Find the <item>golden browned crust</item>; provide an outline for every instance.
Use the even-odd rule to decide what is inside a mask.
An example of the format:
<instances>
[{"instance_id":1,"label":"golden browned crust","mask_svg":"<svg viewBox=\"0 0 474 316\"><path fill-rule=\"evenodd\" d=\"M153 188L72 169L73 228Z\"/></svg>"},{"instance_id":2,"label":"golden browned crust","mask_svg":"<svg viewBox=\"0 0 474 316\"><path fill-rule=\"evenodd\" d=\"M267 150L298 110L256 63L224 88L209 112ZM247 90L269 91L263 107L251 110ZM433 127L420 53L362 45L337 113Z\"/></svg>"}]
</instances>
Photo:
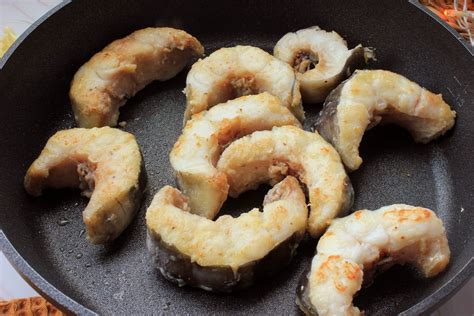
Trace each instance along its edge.
<instances>
[{"instance_id":1,"label":"golden browned crust","mask_svg":"<svg viewBox=\"0 0 474 316\"><path fill-rule=\"evenodd\" d=\"M83 219L87 229L87 238L94 243L104 243L117 237L128 225L136 212L139 205L143 182L142 160L140 150L135 138L132 134L116 129L107 127L89 129L77 128L60 131L50 138L39 156L29 168L25 177L24 184L26 191L33 196L40 196L45 188L80 188L84 195L91 198L83 214Z\"/></svg>"},{"instance_id":2,"label":"golden browned crust","mask_svg":"<svg viewBox=\"0 0 474 316\"><path fill-rule=\"evenodd\" d=\"M215 217L224 201L227 199L228 187L227 179L224 173L218 171L215 166L223 149L230 143L238 138L259 130L268 130L275 126L283 126L288 125L301 126L287 107L283 106L280 99L266 92L265 92L258 95L243 96L219 105L195 115L187 123L181 135L170 153L170 162L175 171L180 188L189 199L190 207L194 213L211 219Z\"/></svg>"},{"instance_id":3,"label":"golden browned crust","mask_svg":"<svg viewBox=\"0 0 474 316\"><path fill-rule=\"evenodd\" d=\"M308 132L293 126L285 126L281 127L275 127L270 131L259 131L239 139L231 144L225 149L218 162L217 169L225 173L229 184L229 196L236 197L245 190L253 189L264 183L274 184L286 175L295 175L307 188L311 207L311 211L308 221L308 230L311 235L316 238L322 234L333 218L346 214L353 202L353 189L340 158L335 149L316 133Z\"/></svg>"},{"instance_id":4,"label":"golden browned crust","mask_svg":"<svg viewBox=\"0 0 474 316\"><path fill-rule=\"evenodd\" d=\"M156 80L163 81L172 78L186 66L192 58L200 56L204 53L204 49L197 39L184 31L171 28L147 28L136 31L126 37L113 42L96 54L77 71L71 84L70 97L77 124L81 127L115 126L117 124L119 107L125 104L126 100L134 95L152 81Z\"/></svg>"},{"instance_id":5,"label":"golden browned crust","mask_svg":"<svg viewBox=\"0 0 474 316\"><path fill-rule=\"evenodd\" d=\"M411 134L416 142L426 143L446 133L455 123L456 112L443 100L442 96L433 93L400 75L389 71L381 70L358 70L327 97L323 109L319 114L315 127L320 134L336 148L348 170L353 171L359 168L362 163L362 159L359 155L359 145L366 130L375 126L381 122L386 123L394 123L407 129Z\"/></svg>"},{"instance_id":6,"label":"golden browned crust","mask_svg":"<svg viewBox=\"0 0 474 316\"><path fill-rule=\"evenodd\" d=\"M219 49L207 57L195 63L189 72L186 81L186 93L187 103L184 115L184 123L194 115L213 106L244 95L257 94L265 91L279 98L282 102L300 121L304 121L304 111L302 105L299 83L293 70L290 66L259 48L251 46L236 46Z\"/></svg>"},{"instance_id":7,"label":"golden browned crust","mask_svg":"<svg viewBox=\"0 0 474 316\"><path fill-rule=\"evenodd\" d=\"M450 259L450 251L445 229L441 220L429 209L402 204L395 204L386 206L374 211L360 210L344 218L334 220L332 224L318 242L316 254L311 263L310 270L304 273L302 280L297 290L297 301L301 309L306 313L312 315L360 315L361 311L353 305L353 296L364 286L370 285L375 275L388 269L395 264L412 264L426 277L433 277L445 269Z\"/></svg>"}]
</instances>

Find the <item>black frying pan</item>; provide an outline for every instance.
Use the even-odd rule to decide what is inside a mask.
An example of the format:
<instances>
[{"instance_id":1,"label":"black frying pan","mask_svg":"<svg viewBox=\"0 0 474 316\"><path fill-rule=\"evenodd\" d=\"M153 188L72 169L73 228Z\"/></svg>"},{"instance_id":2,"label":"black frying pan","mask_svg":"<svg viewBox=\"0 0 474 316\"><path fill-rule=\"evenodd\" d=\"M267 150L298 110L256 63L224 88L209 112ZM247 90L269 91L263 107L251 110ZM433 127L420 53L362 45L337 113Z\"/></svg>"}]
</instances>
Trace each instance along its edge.
<instances>
[{"instance_id":1,"label":"black frying pan","mask_svg":"<svg viewBox=\"0 0 474 316\"><path fill-rule=\"evenodd\" d=\"M378 127L366 134L361 148L364 164L357 172L350 174L356 193L354 209L365 208L373 209L398 202L424 206L435 209L446 225L452 253L449 269L432 280L421 280L407 268L397 266L378 278L373 286L360 292L354 303L371 314L384 315L397 313L414 314L430 311L454 293L473 273L474 225L473 217L474 165L471 159L474 146L474 54L417 4L395 0L328 1L191 1L175 0L105 1L85 0L62 4L27 31L0 63L0 129L2 153L0 157L0 246L22 275L37 289L66 311L82 314L97 313L240 314L296 314L295 289L297 282L312 256L316 242L308 239L302 244L294 261L285 271L245 291L232 294L214 294L190 288L180 288L164 280L151 265L145 246L145 210L155 192L164 185L175 183L167 155L180 132L186 98L182 93L186 71L168 82L151 84L126 104L120 117L127 122L125 130L135 134L142 148L147 170L149 192L136 219L119 239L107 246L93 246L84 239L81 212L87 202L74 190L51 191L39 198L28 197L21 183L27 169L54 131L75 126L67 94L70 82L77 68L108 43L146 26L166 25L184 29L200 39L208 54L220 47L247 44L258 46L270 51L278 39L287 32L314 25L330 30L334 29L347 39L351 47L359 43L377 48L378 60L369 67L388 69L402 74L433 91L441 92L458 113L455 130L429 145L416 145L406 132L394 127ZM222 212L227 214L232 209L243 211L261 204L266 187L226 203ZM312 125L320 106L305 106L307 117L306 128Z\"/></svg>"}]
</instances>

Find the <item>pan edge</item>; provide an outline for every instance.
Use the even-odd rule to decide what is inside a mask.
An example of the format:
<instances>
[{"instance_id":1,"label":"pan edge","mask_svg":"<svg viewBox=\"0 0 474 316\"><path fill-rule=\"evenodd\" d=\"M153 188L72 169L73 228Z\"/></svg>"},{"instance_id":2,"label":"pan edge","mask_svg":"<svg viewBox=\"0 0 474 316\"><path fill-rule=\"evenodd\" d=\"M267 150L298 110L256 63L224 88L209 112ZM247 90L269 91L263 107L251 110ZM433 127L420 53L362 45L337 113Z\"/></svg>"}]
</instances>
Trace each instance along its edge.
<instances>
[{"instance_id":1,"label":"pan edge","mask_svg":"<svg viewBox=\"0 0 474 316\"><path fill-rule=\"evenodd\" d=\"M46 280L28 264L24 258L17 252L15 248L8 239L4 232L0 228L0 249L14 268L27 283L55 306L67 314L90 315L97 315L97 314L71 298L55 287Z\"/></svg>"}]
</instances>

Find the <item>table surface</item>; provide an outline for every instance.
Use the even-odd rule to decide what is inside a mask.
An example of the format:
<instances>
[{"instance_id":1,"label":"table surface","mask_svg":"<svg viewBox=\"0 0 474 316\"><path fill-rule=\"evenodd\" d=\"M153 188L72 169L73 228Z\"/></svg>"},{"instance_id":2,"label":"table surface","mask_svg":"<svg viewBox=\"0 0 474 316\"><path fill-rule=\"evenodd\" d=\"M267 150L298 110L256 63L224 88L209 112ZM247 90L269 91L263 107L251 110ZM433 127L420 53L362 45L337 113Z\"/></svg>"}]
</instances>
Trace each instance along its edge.
<instances>
[{"instance_id":1,"label":"table surface","mask_svg":"<svg viewBox=\"0 0 474 316\"><path fill-rule=\"evenodd\" d=\"M9 26L18 36L23 32L36 20L53 7L62 1L60 0L0 0L0 36L2 36L4 27ZM20 276L10 264L0 250L0 300L8 300L18 298L35 296L38 295ZM471 279L458 293L440 308L432 314L433 316L446 315L452 315L461 316L474 315L474 279Z\"/></svg>"}]
</instances>

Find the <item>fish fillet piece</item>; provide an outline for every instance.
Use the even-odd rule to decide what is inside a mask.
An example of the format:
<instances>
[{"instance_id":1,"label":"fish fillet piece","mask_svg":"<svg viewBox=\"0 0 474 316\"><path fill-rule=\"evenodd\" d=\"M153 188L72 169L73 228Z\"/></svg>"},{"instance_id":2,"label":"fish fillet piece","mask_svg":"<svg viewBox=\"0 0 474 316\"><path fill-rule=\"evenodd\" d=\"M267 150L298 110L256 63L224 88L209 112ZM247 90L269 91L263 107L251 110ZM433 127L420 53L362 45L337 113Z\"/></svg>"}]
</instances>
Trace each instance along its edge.
<instances>
[{"instance_id":1,"label":"fish fillet piece","mask_svg":"<svg viewBox=\"0 0 474 316\"><path fill-rule=\"evenodd\" d=\"M170 162L176 174L179 187L188 198L192 212L211 219L215 217L223 203L227 199L228 191L228 184L225 174L214 167L224 148L234 140L258 130L268 130L275 126L291 125L301 127L300 123L288 109L282 105L280 99L265 92L258 95L244 96L215 106L208 110L195 115L187 123L170 154Z\"/></svg>"},{"instance_id":2,"label":"fish fillet piece","mask_svg":"<svg viewBox=\"0 0 474 316\"><path fill-rule=\"evenodd\" d=\"M450 257L450 251L445 229L442 222L433 211L425 208L401 204L395 204L383 207L375 211L360 210L344 218L334 220L326 232L319 241L316 254L312 261L309 273L305 273L297 290L297 302L301 309L308 315L360 315L361 311L352 304L354 294L360 290L363 285L370 285L375 275L386 270L396 264L410 264L415 266L424 277L434 277L447 267Z\"/></svg>"},{"instance_id":3,"label":"fish fillet piece","mask_svg":"<svg viewBox=\"0 0 474 316\"><path fill-rule=\"evenodd\" d=\"M115 41L108 45L100 52L96 54L77 71L71 84L70 98L76 121L79 127L88 128L92 127L113 126L117 125L119 114L119 108L124 105L126 101L154 80L163 81L170 79L182 70L193 58L203 55L204 49L197 39L184 31L167 27L147 28L136 31L124 38Z\"/></svg>"},{"instance_id":4,"label":"fish fillet piece","mask_svg":"<svg viewBox=\"0 0 474 316\"><path fill-rule=\"evenodd\" d=\"M139 206L143 188L145 184L145 173L142 167L142 159L139 147L134 136L129 133L109 127L87 129L79 128L59 131L50 138L39 156L28 169L24 181L25 191L34 196L40 196L46 188L80 188L85 196L91 198L83 213L83 218L87 231L87 239L95 244L108 242L118 237L131 221Z\"/></svg>"},{"instance_id":5,"label":"fish fillet piece","mask_svg":"<svg viewBox=\"0 0 474 316\"><path fill-rule=\"evenodd\" d=\"M187 198L179 191L169 186L162 188L155 196L146 213L146 220L148 231L147 245L157 267L165 278L181 286L188 285L211 291L222 291L227 292L248 287L257 279L270 276L289 264L305 231L308 213L304 194L295 178L289 176L271 189L265 197L262 212L256 208L235 218L225 214L214 221L191 213Z\"/></svg>"},{"instance_id":6,"label":"fish fillet piece","mask_svg":"<svg viewBox=\"0 0 474 316\"><path fill-rule=\"evenodd\" d=\"M325 31L316 26L311 27L288 33L281 38L274 47L274 56L287 63L295 69L297 77L300 82L302 98L305 103L316 103L323 102L329 93L343 80L349 76L356 69L364 68L368 60L374 58L373 50L358 45L354 48L349 50L346 42L338 33Z\"/></svg>"},{"instance_id":7,"label":"fish fillet piece","mask_svg":"<svg viewBox=\"0 0 474 316\"><path fill-rule=\"evenodd\" d=\"M282 102L300 121L304 121L304 114L299 87L299 83L293 70L290 66L259 48L250 46L236 46L227 48L222 48L214 52L210 56L195 63L187 75L186 84L186 94L187 104L184 116L184 124L191 116L218 104L245 95L258 94L265 91L279 98Z\"/></svg>"},{"instance_id":8,"label":"fish fillet piece","mask_svg":"<svg viewBox=\"0 0 474 316\"><path fill-rule=\"evenodd\" d=\"M362 159L359 155L359 146L365 131L381 123L394 123L407 129L411 134L416 142L426 143L442 135L452 128L455 122L456 112L443 100L441 95L437 95L421 87L417 84L398 74L383 70L358 70L347 80L340 85L328 96L315 124L315 129L337 149L346 167L351 171L358 169L362 163Z\"/></svg>"},{"instance_id":9,"label":"fish fillet piece","mask_svg":"<svg viewBox=\"0 0 474 316\"><path fill-rule=\"evenodd\" d=\"M335 217L346 214L353 202L353 188L338 154L334 148L316 133L309 132L293 126L284 126L282 127L275 127L270 131L258 131L237 140L228 146L222 154L217 164L217 169L226 174L229 185L229 195L235 197L247 190L256 188L263 183L275 184L287 175L295 176L307 187L311 209L308 224L308 231L315 238L320 236Z\"/></svg>"}]
</instances>

